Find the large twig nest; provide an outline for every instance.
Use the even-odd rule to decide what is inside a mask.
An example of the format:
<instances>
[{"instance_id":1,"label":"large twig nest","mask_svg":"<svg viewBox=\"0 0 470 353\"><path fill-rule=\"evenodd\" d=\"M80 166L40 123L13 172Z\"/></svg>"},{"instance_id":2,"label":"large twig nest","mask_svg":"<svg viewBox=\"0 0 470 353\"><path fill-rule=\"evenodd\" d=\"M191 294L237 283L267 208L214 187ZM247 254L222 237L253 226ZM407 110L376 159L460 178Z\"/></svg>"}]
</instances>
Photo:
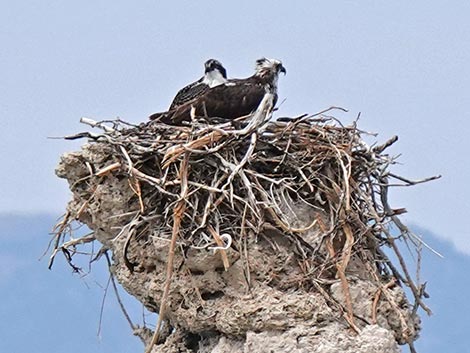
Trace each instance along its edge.
<instances>
[{"instance_id":1,"label":"large twig nest","mask_svg":"<svg viewBox=\"0 0 470 353\"><path fill-rule=\"evenodd\" d=\"M275 121L271 120L270 99L266 96L257 112L247 120L217 124L195 121L189 126L173 127L153 122L134 127L119 120L106 123L85 122L103 130L102 134L82 133L68 138L90 138L82 151L64 155L57 171L58 176L68 179L74 196L68 207L67 217L58 227L54 254L61 249L70 261L78 241L64 242L64 230L73 218L87 224L94 232L87 242L96 239L113 251L113 272L124 287L152 311L160 311L161 316L182 332L196 334L204 341L209 333L233 337L247 337L247 333L298 330L334 322L348 335L377 325L391 331L397 343L412 343L418 333L416 309L420 306L429 311L420 299L425 293L423 287L412 280L389 228L390 223L396 223L402 232L398 236L416 245L418 241L398 219L397 215L405 210L392 210L387 203L388 179L394 178L405 185L416 183L394 175L388 171L395 160L383 151L397 139L393 138L384 144L373 147L367 146L357 125L343 126L335 120L319 114ZM410 305L402 289L403 285L410 287L415 305ZM384 251L388 246L399 260L397 267Z\"/></svg>"}]
</instances>

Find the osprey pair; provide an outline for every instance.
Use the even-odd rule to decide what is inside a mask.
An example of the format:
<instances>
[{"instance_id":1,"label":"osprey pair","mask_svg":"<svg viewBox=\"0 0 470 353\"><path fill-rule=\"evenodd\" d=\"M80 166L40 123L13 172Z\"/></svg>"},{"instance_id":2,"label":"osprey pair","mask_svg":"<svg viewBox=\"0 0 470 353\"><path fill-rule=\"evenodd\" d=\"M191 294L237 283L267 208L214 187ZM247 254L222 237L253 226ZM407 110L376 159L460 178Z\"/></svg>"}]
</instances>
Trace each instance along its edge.
<instances>
[{"instance_id":1,"label":"osprey pair","mask_svg":"<svg viewBox=\"0 0 470 353\"><path fill-rule=\"evenodd\" d=\"M233 119L250 114L257 108L266 93L273 93L275 105L277 100L277 84L279 73L287 73L280 60L261 58L256 63L254 75L244 79L227 79L226 70L218 60L210 59L205 64L205 75L197 81L185 87L178 92L167 112L157 113L150 116L150 120L157 120L169 124L180 124L185 121L191 121L191 112L194 108L195 116L216 117L227 119Z\"/></svg>"}]
</instances>

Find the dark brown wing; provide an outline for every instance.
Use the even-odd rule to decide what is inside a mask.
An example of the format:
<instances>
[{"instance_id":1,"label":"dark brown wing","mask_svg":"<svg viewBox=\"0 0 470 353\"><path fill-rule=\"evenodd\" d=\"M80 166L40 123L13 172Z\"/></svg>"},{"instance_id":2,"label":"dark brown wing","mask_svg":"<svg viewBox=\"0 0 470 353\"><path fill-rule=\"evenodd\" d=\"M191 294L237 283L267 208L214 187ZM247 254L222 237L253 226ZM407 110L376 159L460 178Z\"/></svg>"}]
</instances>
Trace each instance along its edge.
<instances>
[{"instance_id":1,"label":"dark brown wing","mask_svg":"<svg viewBox=\"0 0 470 353\"><path fill-rule=\"evenodd\" d=\"M207 114L208 117L219 117L227 119L232 119L249 114L256 109L265 94L265 90L263 85L258 84L248 81L249 82L230 83L227 85L222 85L214 88L201 97L200 104L197 105L196 113L203 115ZM205 111L200 109L204 109L205 104Z\"/></svg>"},{"instance_id":2,"label":"dark brown wing","mask_svg":"<svg viewBox=\"0 0 470 353\"><path fill-rule=\"evenodd\" d=\"M149 116L149 120L154 120L163 122L169 124L171 123L171 116L174 114L175 110L170 110L168 111L155 113Z\"/></svg>"},{"instance_id":3,"label":"dark brown wing","mask_svg":"<svg viewBox=\"0 0 470 353\"><path fill-rule=\"evenodd\" d=\"M187 102L192 100L204 94L210 87L203 82L203 77L197 81L190 84L179 90L172 102L168 110L172 110L182 105Z\"/></svg>"},{"instance_id":4,"label":"dark brown wing","mask_svg":"<svg viewBox=\"0 0 470 353\"><path fill-rule=\"evenodd\" d=\"M265 85L249 78L245 80L232 80L225 84L214 87L208 90L205 94L198 98L188 102L166 115L161 121L166 123L175 124L179 124L184 121L190 121L190 116L191 108L195 107L195 112L197 116L218 117L226 119L234 119L251 113L256 109L264 96L265 92Z\"/></svg>"}]
</instances>

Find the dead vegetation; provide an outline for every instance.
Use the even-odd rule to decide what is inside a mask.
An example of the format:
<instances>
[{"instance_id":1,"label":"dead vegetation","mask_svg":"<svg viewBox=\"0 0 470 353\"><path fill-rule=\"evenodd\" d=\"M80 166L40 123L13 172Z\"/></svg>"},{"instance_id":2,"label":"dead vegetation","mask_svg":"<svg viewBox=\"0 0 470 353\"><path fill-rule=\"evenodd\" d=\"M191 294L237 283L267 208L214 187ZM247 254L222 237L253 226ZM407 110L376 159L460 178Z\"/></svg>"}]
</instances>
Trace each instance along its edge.
<instances>
[{"instance_id":1,"label":"dead vegetation","mask_svg":"<svg viewBox=\"0 0 470 353\"><path fill-rule=\"evenodd\" d=\"M82 243L98 240L116 253L112 243L123 243L122 260L130 275L139 271L142 262L132 249L152 237L169 244L166 265L165 281L159 301L159 321L153 338L146 348L149 353L157 342L162 320L169 319L167 304L173 277L186 269L175 264L175 253L181 253L184 261L191 261L188 250L201 252L214 251L213 256L219 257L226 272L235 261L227 252L236 253L243 264L243 275L247 287L254 287L256 269L250 262L250 245L262 238L276 256L283 256L298 269L286 277L274 268L264 282L282 291L298 291L321 294L328 305L336 310L351 329L358 333L364 325L377 323L378 306L385 301L397 317L399 324L394 336L397 342L410 344L411 350L417 335L416 320L418 307L430 313L423 300L426 295L424 285L413 279L396 241L405 241L418 255L424 243L397 218L405 209L392 209L388 202L389 188L397 186L408 186L435 178L413 181L390 172L395 160L385 150L396 141L396 136L380 145L369 146L362 137L366 134L355 125L345 126L329 115L337 108L331 108L317 114L272 120L272 97L267 94L254 115L234 122L207 123L204 119L195 119L190 125L174 127L152 121L136 126L120 121L95 122L86 118L83 122L102 131L98 133L84 132L66 139L87 138L92 149L101 153L102 158L93 160L77 156L84 167L80 175L67 176L75 197L64 220L56 226L51 263L58 252L62 251L73 267L73 254ZM110 177L131 191L126 206L115 210L113 218L102 222L106 231L93 228L94 219L104 206L99 196ZM370 319L364 319L355 309L357 304L351 294L351 288L357 278L371 283ZM67 240L65 230L74 219L88 224L95 232L83 238ZM411 307L403 308L391 291L400 287L409 287ZM281 247L269 234L280 234L290 247ZM331 294L332 284L341 286L342 300ZM58 170L59 176L65 177L67 172ZM394 226L399 233L390 231Z\"/></svg>"}]
</instances>

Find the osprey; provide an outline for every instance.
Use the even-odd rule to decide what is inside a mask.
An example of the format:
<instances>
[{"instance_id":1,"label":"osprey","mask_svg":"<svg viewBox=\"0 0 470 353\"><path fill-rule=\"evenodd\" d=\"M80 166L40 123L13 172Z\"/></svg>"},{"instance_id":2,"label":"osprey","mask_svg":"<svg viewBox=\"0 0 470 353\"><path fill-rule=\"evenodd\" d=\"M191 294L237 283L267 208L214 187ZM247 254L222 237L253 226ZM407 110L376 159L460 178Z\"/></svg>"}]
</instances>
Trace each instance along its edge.
<instances>
[{"instance_id":1,"label":"osprey","mask_svg":"<svg viewBox=\"0 0 470 353\"><path fill-rule=\"evenodd\" d=\"M150 116L150 120L157 120L169 124L179 124L184 121L190 121L191 117L191 110L194 109L196 116L217 117L228 119L233 119L250 114L257 108L266 93L271 93L275 96L273 104L276 104L277 98L277 84L280 71L285 74L286 70L280 60L273 59L262 58L256 61L255 72L253 76L243 79L231 79L224 83L211 88L198 97L188 101L180 106L163 113L157 113Z\"/></svg>"},{"instance_id":2,"label":"osprey","mask_svg":"<svg viewBox=\"0 0 470 353\"><path fill-rule=\"evenodd\" d=\"M204 76L197 81L190 84L179 90L169 108L169 111L174 109L182 105L187 102L196 98L202 95L210 88L217 86L226 82L227 80L226 70L221 63L217 60L213 59L209 59L204 63L205 68L205 72Z\"/></svg>"}]
</instances>

